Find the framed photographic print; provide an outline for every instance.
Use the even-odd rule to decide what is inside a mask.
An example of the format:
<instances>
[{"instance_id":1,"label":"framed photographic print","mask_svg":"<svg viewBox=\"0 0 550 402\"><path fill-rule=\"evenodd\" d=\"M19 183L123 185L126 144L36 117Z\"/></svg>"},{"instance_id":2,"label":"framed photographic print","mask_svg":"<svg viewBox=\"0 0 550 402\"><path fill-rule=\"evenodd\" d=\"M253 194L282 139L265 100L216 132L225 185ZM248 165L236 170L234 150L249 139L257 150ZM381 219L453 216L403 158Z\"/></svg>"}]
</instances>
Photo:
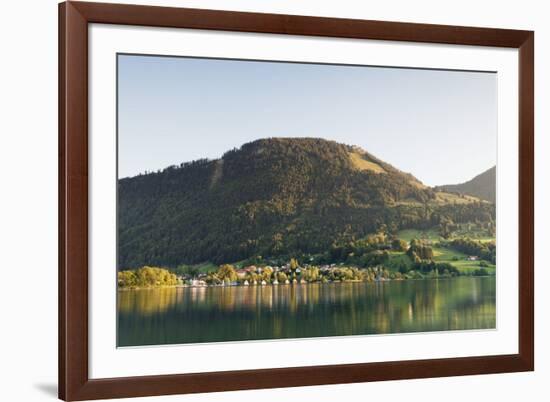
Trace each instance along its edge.
<instances>
[{"instance_id":1,"label":"framed photographic print","mask_svg":"<svg viewBox=\"0 0 550 402\"><path fill-rule=\"evenodd\" d=\"M59 395L64 401L523 371L534 369L533 308L533 188L534 32L526 31L128 5L66 2L59 7Z\"/></svg>"}]
</instances>

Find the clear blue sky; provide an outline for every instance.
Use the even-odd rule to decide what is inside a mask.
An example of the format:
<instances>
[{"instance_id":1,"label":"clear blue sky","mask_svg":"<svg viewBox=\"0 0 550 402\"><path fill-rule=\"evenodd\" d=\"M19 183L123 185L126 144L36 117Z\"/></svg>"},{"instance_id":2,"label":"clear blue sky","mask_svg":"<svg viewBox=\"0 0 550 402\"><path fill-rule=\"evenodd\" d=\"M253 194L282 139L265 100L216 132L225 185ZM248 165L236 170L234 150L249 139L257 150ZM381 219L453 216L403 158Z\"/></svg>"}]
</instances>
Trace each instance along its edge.
<instances>
[{"instance_id":1,"label":"clear blue sky","mask_svg":"<svg viewBox=\"0 0 550 402\"><path fill-rule=\"evenodd\" d=\"M118 63L119 107L119 177L126 177L200 158L218 159L225 151L256 139L270 137L319 137L361 147L401 170L411 173L428 185L451 184L465 181L496 164L497 108L497 74L489 73L285 63L119 55Z\"/></svg>"}]
</instances>

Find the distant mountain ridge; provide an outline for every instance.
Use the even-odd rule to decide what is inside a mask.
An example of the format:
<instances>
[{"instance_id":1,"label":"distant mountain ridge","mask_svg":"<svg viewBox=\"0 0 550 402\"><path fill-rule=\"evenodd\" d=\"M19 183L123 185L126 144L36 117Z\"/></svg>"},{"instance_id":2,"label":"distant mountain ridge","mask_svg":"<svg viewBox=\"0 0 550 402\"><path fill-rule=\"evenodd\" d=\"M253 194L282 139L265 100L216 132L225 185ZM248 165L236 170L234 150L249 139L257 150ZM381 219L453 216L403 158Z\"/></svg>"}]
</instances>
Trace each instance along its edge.
<instances>
[{"instance_id":1,"label":"distant mountain ridge","mask_svg":"<svg viewBox=\"0 0 550 402\"><path fill-rule=\"evenodd\" d=\"M118 265L121 270L149 264L172 266L183 263L210 261L217 263L238 261L253 256L281 256L325 252L335 243L360 238L383 227L391 231L411 227L433 227L446 217L456 222L493 219L494 207L475 198L437 192L424 185L411 174L404 173L358 147L317 138L268 138L251 142L227 152L218 160L199 160L170 167L158 172L118 180Z\"/></svg>"},{"instance_id":2,"label":"distant mountain ridge","mask_svg":"<svg viewBox=\"0 0 550 402\"><path fill-rule=\"evenodd\" d=\"M481 199L495 203L496 199L496 166L493 167L464 183L459 184L438 186L434 189L447 192L466 194L477 197Z\"/></svg>"}]
</instances>

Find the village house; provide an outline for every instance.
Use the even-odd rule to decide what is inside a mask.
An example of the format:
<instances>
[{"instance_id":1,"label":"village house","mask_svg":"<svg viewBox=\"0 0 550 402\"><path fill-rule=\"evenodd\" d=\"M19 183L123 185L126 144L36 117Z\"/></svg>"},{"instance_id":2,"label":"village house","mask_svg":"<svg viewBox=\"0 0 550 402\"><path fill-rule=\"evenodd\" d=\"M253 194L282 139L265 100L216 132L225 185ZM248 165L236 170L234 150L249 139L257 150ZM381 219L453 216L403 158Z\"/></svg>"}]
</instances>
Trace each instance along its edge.
<instances>
[{"instance_id":1,"label":"village house","mask_svg":"<svg viewBox=\"0 0 550 402\"><path fill-rule=\"evenodd\" d=\"M320 268L320 270L321 272L326 274L326 273L330 272L330 266L328 265L322 265Z\"/></svg>"},{"instance_id":2,"label":"village house","mask_svg":"<svg viewBox=\"0 0 550 402\"><path fill-rule=\"evenodd\" d=\"M249 271L246 269L239 269L237 270L236 271L237 277L240 279L244 279L246 275L247 275Z\"/></svg>"}]
</instances>

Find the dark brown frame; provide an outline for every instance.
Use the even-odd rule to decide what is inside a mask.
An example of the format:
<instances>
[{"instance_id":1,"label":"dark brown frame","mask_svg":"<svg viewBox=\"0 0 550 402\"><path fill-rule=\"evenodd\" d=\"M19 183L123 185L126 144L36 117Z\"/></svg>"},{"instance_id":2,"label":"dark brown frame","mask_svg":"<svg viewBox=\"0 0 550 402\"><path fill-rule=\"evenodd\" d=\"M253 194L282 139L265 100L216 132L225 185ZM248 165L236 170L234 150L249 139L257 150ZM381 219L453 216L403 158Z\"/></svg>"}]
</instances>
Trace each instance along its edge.
<instances>
[{"instance_id":1,"label":"dark brown frame","mask_svg":"<svg viewBox=\"0 0 550 402\"><path fill-rule=\"evenodd\" d=\"M59 4L59 397L64 400L80 400L298 386L495 373L534 371L534 81L534 32L527 31L373 21L145 6L75 2ZM507 355L288 368L100 379L89 379L88 368L88 23L98 23L317 36L519 48L519 262L519 354Z\"/></svg>"}]
</instances>

